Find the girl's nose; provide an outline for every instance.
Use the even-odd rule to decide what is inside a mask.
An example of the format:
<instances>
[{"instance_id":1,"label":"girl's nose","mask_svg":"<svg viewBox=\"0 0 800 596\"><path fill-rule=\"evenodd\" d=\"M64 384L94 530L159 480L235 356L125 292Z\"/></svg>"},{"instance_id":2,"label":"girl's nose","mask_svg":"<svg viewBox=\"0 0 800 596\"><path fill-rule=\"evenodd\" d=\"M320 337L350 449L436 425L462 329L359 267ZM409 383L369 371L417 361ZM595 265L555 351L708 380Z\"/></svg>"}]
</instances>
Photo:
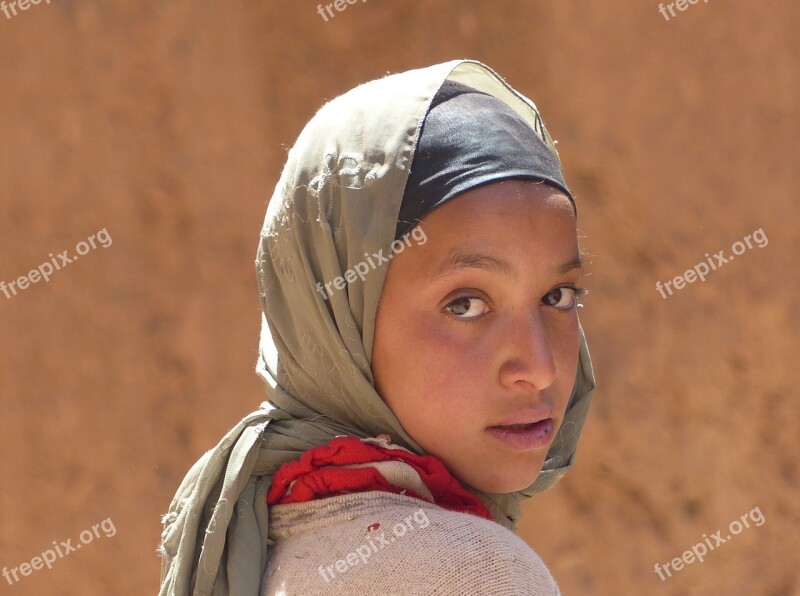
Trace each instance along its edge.
<instances>
[{"instance_id":1,"label":"girl's nose","mask_svg":"<svg viewBox=\"0 0 800 596\"><path fill-rule=\"evenodd\" d=\"M510 387L521 382L528 384L536 390L541 391L547 388L556 380L556 366L548 339L548 329L538 309L530 315L526 321L511 325L507 334L503 341L506 357L500 368L500 379L502 383Z\"/></svg>"}]
</instances>

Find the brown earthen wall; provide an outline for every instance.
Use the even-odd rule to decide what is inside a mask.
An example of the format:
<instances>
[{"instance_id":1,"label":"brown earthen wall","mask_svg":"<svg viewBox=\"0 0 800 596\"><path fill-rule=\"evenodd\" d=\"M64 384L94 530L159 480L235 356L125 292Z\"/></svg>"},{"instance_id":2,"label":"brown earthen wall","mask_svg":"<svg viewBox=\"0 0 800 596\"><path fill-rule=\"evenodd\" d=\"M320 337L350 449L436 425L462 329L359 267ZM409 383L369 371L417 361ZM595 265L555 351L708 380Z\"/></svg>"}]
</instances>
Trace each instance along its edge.
<instances>
[{"instance_id":1,"label":"brown earthen wall","mask_svg":"<svg viewBox=\"0 0 800 596\"><path fill-rule=\"evenodd\" d=\"M0 594L141 595L157 592L159 519L189 466L265 396L254 369L260 313L252 262L265 207L295 135L323 102L368 79L463 56L483 60L536 102L559 145L567 176L578 197L583 247L591 256L583 316L599 383L574 470L553 490L528 502L521 533L550 566L565 594L798 595L800 403L798 399L798 285L800 5L794 2L700 1L666 21L654 1L584 2L578 0L363 2L324 22L312 2L103 1L52 0L0 21L0 280L11 281L104 228L113 241L10 299L0 296L0 566L13 567L111 517L117 535L100 538L11 586L0 576ZM757 507L766 519L662 582L653 569ZM760 228L769 244L746 253L664 300L654 288Z\"/></svg>"}]
</instances>

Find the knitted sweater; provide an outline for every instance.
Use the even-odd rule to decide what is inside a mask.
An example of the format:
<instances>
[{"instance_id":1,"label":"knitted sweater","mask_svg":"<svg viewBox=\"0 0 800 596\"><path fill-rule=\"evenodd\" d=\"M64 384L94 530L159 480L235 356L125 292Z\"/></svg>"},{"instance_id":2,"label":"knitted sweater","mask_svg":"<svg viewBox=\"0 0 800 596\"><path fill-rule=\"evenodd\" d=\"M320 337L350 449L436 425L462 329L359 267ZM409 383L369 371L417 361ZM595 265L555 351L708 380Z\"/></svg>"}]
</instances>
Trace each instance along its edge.
<instances>
[{"instance_id":1,"label":"knitted sweater","mask_svg":"<svg viewBox=\"0 0 800 596\"><path fill-rule=\"evenodd\" d=\"M307 594L344 595L479 595L483 596L560 595L560 591L545 564L523 540L499 524L470 514L450 511L417 498L380 491L370 491L269 507L269 538L276 543L270 549L261 591L262 596Z\"/></svg>"}]
</instances>

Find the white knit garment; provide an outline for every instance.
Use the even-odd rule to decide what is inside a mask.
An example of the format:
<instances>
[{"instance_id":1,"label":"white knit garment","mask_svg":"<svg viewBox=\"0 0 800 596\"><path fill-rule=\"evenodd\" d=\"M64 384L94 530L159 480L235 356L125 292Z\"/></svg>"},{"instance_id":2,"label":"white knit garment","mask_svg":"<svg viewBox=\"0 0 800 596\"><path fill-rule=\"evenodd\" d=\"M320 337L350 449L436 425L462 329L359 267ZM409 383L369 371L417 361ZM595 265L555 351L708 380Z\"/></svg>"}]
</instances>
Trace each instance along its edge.
<instances>
[{"instance_id":1,"label":"white knit garment","mask_svg":"<svg viewBox=\"0 0 800 596\"><path fill-rule=\"evenodd\" d=\"M407 496L380 491L371 491L270 507L269 538L273 541L261 590L262 596L324 595L445 595L518 596L561 595L557 585L543 561L522 539L497 523L469 514L449 511L431 503Z\"/></svg>"}]
</instances>

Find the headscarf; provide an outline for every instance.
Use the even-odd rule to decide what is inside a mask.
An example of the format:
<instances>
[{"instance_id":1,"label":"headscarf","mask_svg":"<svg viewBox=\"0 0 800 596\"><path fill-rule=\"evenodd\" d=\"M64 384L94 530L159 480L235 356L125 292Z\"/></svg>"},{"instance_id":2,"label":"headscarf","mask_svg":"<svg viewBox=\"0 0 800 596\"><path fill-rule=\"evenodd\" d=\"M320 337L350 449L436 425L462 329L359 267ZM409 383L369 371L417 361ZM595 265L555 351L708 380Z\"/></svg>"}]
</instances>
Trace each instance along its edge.
<instances>
[{"instance_id":1,"label":"headscarf","mask_svg":"<svg viewBox=\"0 0 800 596\"><path fill-rule=\"evenodd\" d=\"M566 194L577 214L574 199L565 182L558 157L536 131L516 112L497 98L456 81L445 81L433 99L422 126L412 166L400 208L395 239L399 239L431 211L464 192L486 184L508 179L530 179L545 182Z\"/></svg>"},{"instance_id":2,"label":"headscarf","mask_svg":"<svg viewBox=\"0 0 800 596\"><path fill-rule=\"evenodd\" d=\"M262 310L262 328L256 372L265 381L269 400L233 428L216 447L204 454L185 477L165 516L160 551L163 556L161 595L256 596L266 566L269 513L265 498L274 473L283 463L298 459L306 450L328 443L339 434L366 438L388 433L394 443L422 456L426 453L405 431L375 389L370 364L374 337L376 312L401 204L422 123L434 95L446 80L460 82L499 99L522 117L556 156L555 148L534 104L509 86L487 66L472 60L456 60L367 82L325 104L302 131L291 151L269 204L257 252L256 265ZM520 514L520 500L549 488L573 465L577 441L590 404L594 380L587 344L581 328L579 363L574 387L564 419L535 483L523 490L504 494L487 494L464 485L485 503L497 522L513 531ZM331 294L319 287L341 277Z\"/></svg>"}]
</instances>

